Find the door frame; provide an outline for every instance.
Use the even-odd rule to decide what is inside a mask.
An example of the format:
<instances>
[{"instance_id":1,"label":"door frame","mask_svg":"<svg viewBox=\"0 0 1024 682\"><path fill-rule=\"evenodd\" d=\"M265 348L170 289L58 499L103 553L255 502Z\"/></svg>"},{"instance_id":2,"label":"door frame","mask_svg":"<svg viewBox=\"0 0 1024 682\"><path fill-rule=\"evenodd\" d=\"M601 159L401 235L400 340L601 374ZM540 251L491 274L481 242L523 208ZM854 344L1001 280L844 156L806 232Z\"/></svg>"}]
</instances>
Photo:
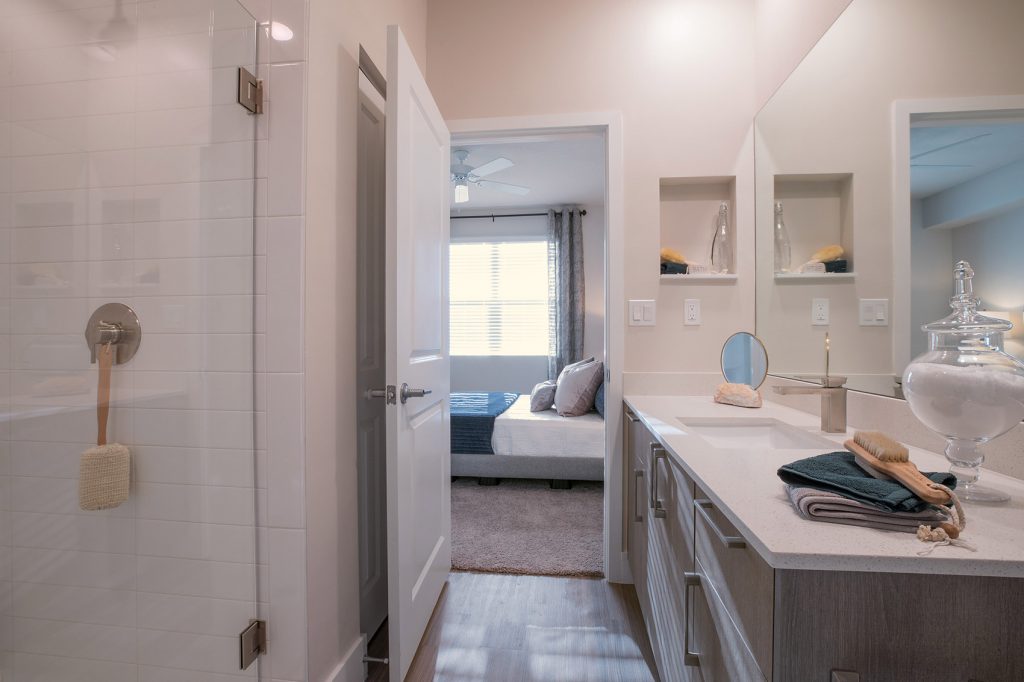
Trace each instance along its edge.
<instances>
[{"instance_id":1,"label":"door frame","mask_svg":"<svg viewBox=\"0 0 1024 682\"><path fill-rule=\"evenodd\" d=\"M611 582L631 583L623 535L623 472L622 420L617 417L622 399L625 325L624 292L624 262L621 257L613 259L610 254L622 254L624 246L624 190L622 120L620 112L582 113L446 120L454 144L468 139L551 136L568 133L595 132L604 135L606 184L604 214L605 256L605 352L606 384L605 449L603 521L603 563L605 576Z\"/></svg>"}]
</instances>

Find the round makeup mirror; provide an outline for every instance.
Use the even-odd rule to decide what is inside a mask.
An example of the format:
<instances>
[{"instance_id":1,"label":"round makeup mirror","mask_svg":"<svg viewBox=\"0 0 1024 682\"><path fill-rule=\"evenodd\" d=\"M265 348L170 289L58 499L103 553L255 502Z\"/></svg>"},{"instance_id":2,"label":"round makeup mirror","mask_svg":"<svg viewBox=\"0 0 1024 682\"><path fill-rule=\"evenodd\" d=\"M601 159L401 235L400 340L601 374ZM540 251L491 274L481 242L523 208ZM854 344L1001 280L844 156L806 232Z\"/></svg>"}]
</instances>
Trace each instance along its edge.
<instances>
[{"instance_id":1,"label":"round makeup mirror","mask_svg":"<svg viewBox=\"0 0 1024 682\"><path fill-rule=\"evenodd\" d=\"M727 382L745 384L757 389L766 379L768 368L768 358L766 350L760 339L748 332L738 332L729 337L723 345L721 356L721 370Z\"/></svg>"}]
</instances>

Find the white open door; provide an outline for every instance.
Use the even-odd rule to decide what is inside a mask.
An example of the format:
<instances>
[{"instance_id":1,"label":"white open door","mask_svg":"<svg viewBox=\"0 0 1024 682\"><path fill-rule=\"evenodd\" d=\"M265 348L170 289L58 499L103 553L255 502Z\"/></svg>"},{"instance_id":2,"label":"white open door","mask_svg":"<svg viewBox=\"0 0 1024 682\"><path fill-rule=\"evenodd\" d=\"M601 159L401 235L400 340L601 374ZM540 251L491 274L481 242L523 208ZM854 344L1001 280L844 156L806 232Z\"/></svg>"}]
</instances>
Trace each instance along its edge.
<instances>
[{"instance_id":1,"label":"white open door","mask_svg":"<svg viewBox=\"0 0 1024 682\"><path fill-rule=\"evenodd\" d=\"M386 140L387 270L386 302L387 332L387 384L396 387L397 402L387 407L387 467L390 672L392 682L400 682L405 676L448 575L451 564L450 519L450 488L448 279L450 135L399 27L388 27Z\"/></svg>"}]
</instances>

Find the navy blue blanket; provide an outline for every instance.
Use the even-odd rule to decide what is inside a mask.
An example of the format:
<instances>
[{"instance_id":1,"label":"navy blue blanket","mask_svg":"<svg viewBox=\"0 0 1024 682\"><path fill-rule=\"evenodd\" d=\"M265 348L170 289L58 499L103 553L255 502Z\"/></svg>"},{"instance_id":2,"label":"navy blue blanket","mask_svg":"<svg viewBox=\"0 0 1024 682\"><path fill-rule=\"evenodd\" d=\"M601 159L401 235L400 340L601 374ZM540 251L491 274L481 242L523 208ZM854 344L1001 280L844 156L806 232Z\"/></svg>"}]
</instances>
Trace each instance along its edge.
<instances>
[{"instance_id":1,"label":"navy blue blanket","mask_svg":"<svg viewBox=\"0 0 1024 682\"><path fill-rule=\"evenodd\" d=\"M491 442L495 418L507 410L519 396L518 394L497 392L479 393L452 393L450 397L451 432L451 452L462 454L494 454Z\"/></svg>"}]
</instances>

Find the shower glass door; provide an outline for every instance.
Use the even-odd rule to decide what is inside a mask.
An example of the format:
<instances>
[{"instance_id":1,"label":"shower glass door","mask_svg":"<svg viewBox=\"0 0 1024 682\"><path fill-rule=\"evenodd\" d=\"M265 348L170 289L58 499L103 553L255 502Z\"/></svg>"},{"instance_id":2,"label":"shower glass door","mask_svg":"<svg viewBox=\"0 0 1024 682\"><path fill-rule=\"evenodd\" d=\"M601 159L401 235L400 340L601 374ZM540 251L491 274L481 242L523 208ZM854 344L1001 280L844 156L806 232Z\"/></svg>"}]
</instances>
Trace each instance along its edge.
<instances>
[{"instance_id":1,"label":"shower glass door","mask_svg":"<svg viewBox=\"0 0 1024 682\"><path fill-rule=\"evenodd\" d=\"M233 0L0 0L0 681L5 682L215 682L258 678L258 663L240 670L238 635L258 613L254 454L254 161L256 118L237 103L239 66L255 72L257 23ZM131 494L117 508L84 512L79 505L79 455L97 442L97 371L83 333L93 310L111 301L132 307L142 324L141 346L131 361L113 366L108 439L131 449Z\"/></svg>"}]
</instances>

